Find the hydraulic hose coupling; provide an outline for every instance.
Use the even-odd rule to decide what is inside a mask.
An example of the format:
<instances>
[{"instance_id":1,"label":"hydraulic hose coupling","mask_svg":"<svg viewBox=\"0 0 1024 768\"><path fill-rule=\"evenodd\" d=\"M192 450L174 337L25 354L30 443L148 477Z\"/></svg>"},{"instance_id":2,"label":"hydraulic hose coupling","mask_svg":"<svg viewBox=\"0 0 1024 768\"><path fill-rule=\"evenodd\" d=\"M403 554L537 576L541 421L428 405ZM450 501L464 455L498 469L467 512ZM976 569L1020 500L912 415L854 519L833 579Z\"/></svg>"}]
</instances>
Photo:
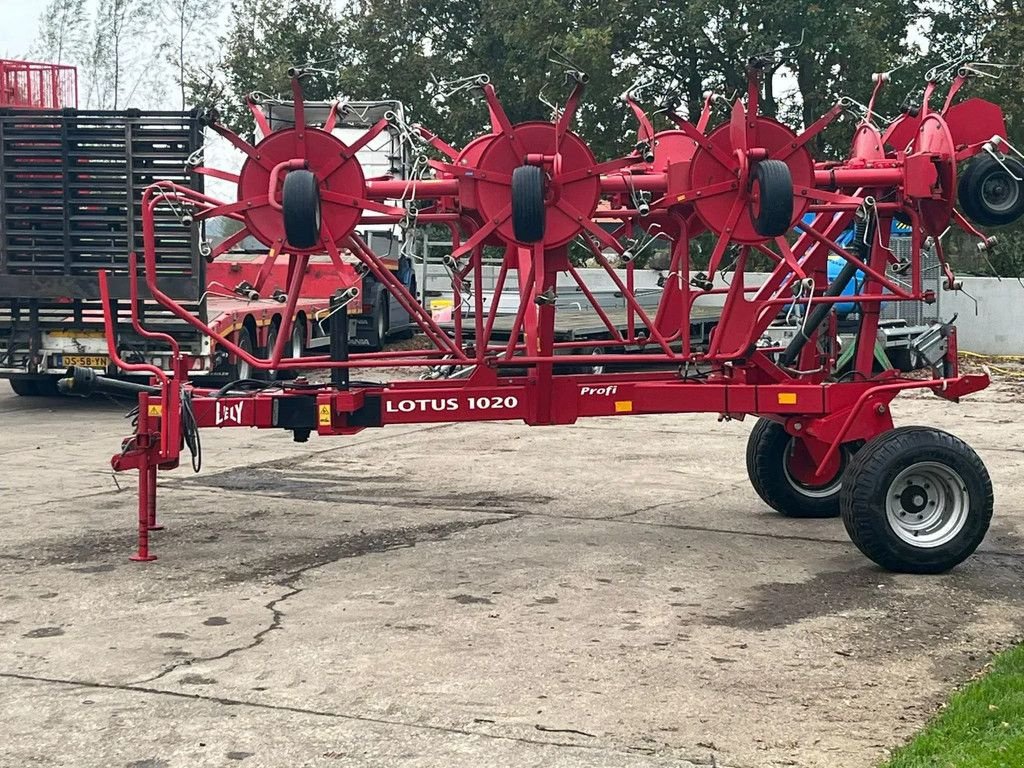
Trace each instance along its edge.
<instances>
[{"instance_id":1,"label":"hydraulic hose coupling","mask_svg":"<svg viewBox=\"0 0 1024 768\"><path fill-rule=\"evenodd\" d=\"M247 281L241 281L232 291L237 295L238 295L251 301L257 301L261 299L259 292Z\"/></svg>"},{"instance_id":2,"label":"hydraulic hose coupling","mask_svg":"<svg viewBox=\"0 0 1024 768\"><path fill-rule=\"evenodd\" d=\"M67 369L64 377L58 381L58 390L64 394L79 395L85 397L90 395L95 391L97 375L92 368L72 366Z\"/></svg>"},{"instance_id":3,"label":"hydraulic hose coupling","mask_svg":"<svg viewBox=\"0 0 1024 768\"><path fill-rule=\"evenodd\" d=\"M345 289L336 294L337 300L344 302L347 302L355 299L359 294L359 289L353 286Z\"/></svg>"},{"instance_id":4,"label":"hydraulic hose coupling","mask_svg":"<svg viewBox=\"0 0 1024 768\"><path fill-rule=\"evenodd\" d=\"M95 393L134 395L143 392L157 395L161 391L159 387L117 380L99 375L91 368L78 366L71 366L67 370L64 378L58 380L58 390L65 394L87 397Z\"/></svg>"},{"instance_id":5,"label":"hydraulic hose coupling","mask_svg":"<svg viewBox=\"0 0 1024 768\"><path fill-rule=\"evenodd\" d=\"M655 158L655 155L649 142L643 141L637 143L635 147L636 152L641 156L644 162L649 164L654 162Z\"/></svg>"}]
</instances>

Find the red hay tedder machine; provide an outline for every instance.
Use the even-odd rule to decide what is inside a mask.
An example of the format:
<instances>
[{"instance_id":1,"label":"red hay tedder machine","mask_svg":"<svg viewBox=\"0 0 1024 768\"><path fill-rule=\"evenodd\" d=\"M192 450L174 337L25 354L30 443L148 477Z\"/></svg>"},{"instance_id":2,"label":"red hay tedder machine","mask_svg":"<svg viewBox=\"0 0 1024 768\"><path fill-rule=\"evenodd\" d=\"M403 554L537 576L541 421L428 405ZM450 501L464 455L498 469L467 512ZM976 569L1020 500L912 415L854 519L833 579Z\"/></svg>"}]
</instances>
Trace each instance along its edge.
<instances>
[{"instance_id":1,"label":"red hay tedder machine","mask_svg":"<svg viewBox=\"0 0 1024 768\"><path fill-rule=\"evenodd\" d=\"M331 135L340 103L321 126L305 124L301 70L291 71L295 124L272 132L260 110L250 105L264 138L253 146L209 115L208 125L247 156L238 175L203 167L194 170L237 182L237 200L220 201L179 183L155 183L143 195L145 293L257 370L329 369L329 382L242 380L213 391L189 383L185 358L174 348L175 372L124 360L108 330L109 353L123 370L152 376L149 386L106 381L88 369L71 369L61 388L71 392L132 389L139 394L136 429L111 461L115 471L138 470L138 549L132 559L152 560L147 534L156 526L156 472L177 467L186 446L197 468L200 429L235 427L291 430L298 441L396 424L513 419L532 425L571 424L583 417L710 412L722 419L760 417L747 444L747 468L757 494L780 513L797 517L841 516L853 541L872 561L894 571L928 573L949 570L974 552L987 531L993 508L992 482L976 453L956 437L925 426L894 429L889 403L902 391L926 390L954 402L989 385L988 376L959 373L955 326L938 323L913 342L916 372L878 371L873 363L882 302L934 301L921 279L923 251L938 253L948 290L957 286L942 256L941 237L952 224L970 231L985 248L993 243L973 226L1006 224L1024 213L1024 167L1010 156L1001 109L980 99L956 99L976 68L964 60L930 73L920 104L880 129L872 104L888 77L879 74L868 106L844 99L800 133L758 112L761 63L748 65L749 87L724 124L710 128L711 97L695 122L667 112L675 127L657 132L633 91L622 96L639 121L637 149L627 156L599 161L571 127L588 77L570 69L571 94L550 120L512 124L486 75L454 84L483 92L491 129L458 151L433 133L388 114L351 145ZM287 295L277 340L262 358L208 327L159 289L153 221L160 206L172 206L193 223L226 216L270 249L264 266L287 265ZM409 313L430 344L430 349L350 353L344 321L331 323L330 354L289 359L286 344L310 258L329 256L337 282L330 309L337 314L358 297L361 276L371 273ZM361 223L444 226L450 231L456 305L469 307L451 326L438 323L354 230ZM632 261L623 279L609 258L630 259L624 237L657 236L671 243L671 262L656 312L645 310L632 287ZM366 178L355 152L385 130L421 146L428 171L413 179ZM602 341L556 340L558 274L571 275L609 331ZM582 244L622 292L630 320L624 329L608 317L567 256L571 243ZM817 162L810 142L845 112L860 112L848 158L840 162ZM841 371L835 309L858 274L860 322L851 362ZM352 368L456 369L459 375L370 383L349 378ZM725 302L707 343L692 338L696 300L716 294ZM494 333L498 299L515 273L519 303L510 332L498 342ZM781 312L800 312L800 332L785 345L771 344L764 332ZM484 247L505 249L492 301L485 307L482 272ZM775 265L764 284L749 288L743 278L752 253ZM691 245L704 232L715 238L708 266L698 273L691 265ZM910 258L897 258L889 243L894 219L910 226ZM734 260L732 283L716 288L710 277ZM136 333L175 346L173 338L150 332L133 316ZM847 264L831 282L826 274L830 253ZM951 81L940 109L931 106L942 79ZM136 255L131 254L132 293L138 298ZM251 286L257 294L267 289L263 272ZM845 248L837 240L851 227L856 235Z\"/></svg>"}]
</instances>

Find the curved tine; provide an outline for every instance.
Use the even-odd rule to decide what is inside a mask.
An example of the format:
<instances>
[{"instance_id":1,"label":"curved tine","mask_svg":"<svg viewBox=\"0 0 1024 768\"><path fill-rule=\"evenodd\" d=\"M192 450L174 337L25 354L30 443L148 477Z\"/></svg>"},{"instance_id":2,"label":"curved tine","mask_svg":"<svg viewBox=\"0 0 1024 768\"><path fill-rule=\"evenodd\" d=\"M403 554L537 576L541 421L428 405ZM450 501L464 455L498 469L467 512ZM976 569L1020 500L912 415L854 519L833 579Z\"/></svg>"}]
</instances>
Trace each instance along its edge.
<instances>
[{"instance_id":1,"label":"curved tine","mask_svg":"<svg viewBox=\"0 0 1024 768\"><path fill-rule=\"evenodd\" d=\"M639 75L635 81L619 96L622 101L634 100L638 100L642 92L654 84L654 79L649 76Z\"/></svg>"},{"instance_id":2,"label":"curved tine","mask_svg":"<svg viewBox=\"0 0 1024 768\"><path fill-rule=\"evenodd\" d=\"M806 34L806 29L801 27L801 35L799 40L795 43L787 43L783 42L774 48L763 52L753 54L748 57L748 62L754 63L763 61L770 62L777 60L775 59L788 51L793 50L802 46L805 40Z\"/></svg>"},{"instance_id":3,"label":"curved tine","mask_svg":"<svg viewBox=\"0 0 1024 768\"><path fill-rule=\"evenodd\" d=\"M943 61L929 69L925 74L925 80L932 83L941 77L949 74L957 69L971 58L967 53L968 49L967 45L965 44L958 55L949 59Z\"/></svg>"},{"instance_id":4,"label":"curved tine","mask_svg":"<svg viewBox=\"0 0 1024 768\"><path fill-rule=\"evenodd\" d=\"M886 124L892 122L892 119L880 114L874 109L848 96L842 96L838 99L838 103L845 108L856 107L857 111L861 113L865 116L869 114L881 119L881 122Z\"/></svg>"},{"instance_id":5,"label":"curved tine","mask_svg":"<svg viewBox=\"0 0 1024 768\"><path fill-rule=\"evenodd\" d=\"M538 94L538 99L543 105L549 109L553 117L556 122L561 110L557 105L545 98L544 94L547 84L545 83L541 88Z\"/></svg>"},{"instance_id":6,"label":"curved tine","mask_svg":"<svg viewBox=\"0 0 1024 768\"><path fill-rule=\"evenodd\" d=\"M438 95L444 98L448 98L462 91L482 87L490 82L490 77L485 73L478 73L473 75L443 80L437 78L435 74L431 73L430 76L432 83L438 91Z\"/></svg>"},{"instance_id":7,"label":"curved tine","mask_svg":"<svg viewBox=\"0 0 1024 768\"><path fill-rule=\"evenodd\" d=\"M958 70L958 74L965 77L971 75L985 77L997 80L1001 78L1004 70L1013 66L1008 64L993 62L971 61L962 64Z\"/></svg>"},{"instance_id":8,"label":"curved tine","mask_svg":"<svg viewBox=\"0 0 1024 768\"><path fill-rule=\"evenodd\" d=\"M578 82L585 82L589 79L587 73L575 63L568 58L568 56L556 48L552 45L549 49L548 62L562 68Z\"/></svg>"},{"instance_id":9,"label":"curved tine","mask_svg":"<svg viewBox=\"0 0 1024 768\"><path fill-rule=\"evenodd\" d=\"M897 71L908 65L908 61L905 61L888 70L872 73L872 82L875 83L879 79L883 80L883 82L888 82L891 80L891 76Z\"/></svg>"}]
</instances>

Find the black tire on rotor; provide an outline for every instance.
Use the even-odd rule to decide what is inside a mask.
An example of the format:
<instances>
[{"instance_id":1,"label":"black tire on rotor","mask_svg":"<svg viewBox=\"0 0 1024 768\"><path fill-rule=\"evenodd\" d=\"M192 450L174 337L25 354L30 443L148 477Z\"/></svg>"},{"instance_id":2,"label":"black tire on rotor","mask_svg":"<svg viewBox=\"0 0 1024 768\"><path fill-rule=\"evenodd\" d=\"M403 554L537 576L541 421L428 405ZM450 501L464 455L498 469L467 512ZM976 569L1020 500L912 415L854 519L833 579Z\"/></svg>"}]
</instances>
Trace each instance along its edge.
<instances>
[{"instance_id":1,"label":"black tire on rotor","mask_svg":"<svg viewBox=\"0 0 1024 768\"><path fill-rule=\"evenodd\" d=\"M749 437L746 452L746 463L749 479L755 491L762 500L784 516L798 518L824 518L835 517L840 514L839 502L840 492L845 481L844 474L846 462L851 451L857 448L853 445L844 449L841 455L842 464L836 477L819 486L807 486L800 483L792 476L786 464L795 441L782 424L762 417L755 425Z\"/></svg>"},{"instance_id":2,"label":"black tire on rotor","mask_svg":"<svg viewBox=\"0 0 1024 768\"><path fill-rule=\"evenodd\" d=\"M794 195L792 177L788 166L783 161L770 159L758 162L754 168L754 182L759 188L759 204L756 211L751 211L752 224L757 233L765 237L777 237L785 234L791 227L793 215Z\"/></svg>"},{"instance_id":3,"label":"black tire on rotor","mask_svg":"<svg viewBox=\"0 0 1024 768\"><path fill-rule=\"evenodd\" d=\"M314 248L320 240L321 217L319 185L315 174L307 170L293 170L285 176L282 192L282 204L284 225L287 242L291 247L304 250Z\"/></svg>"},{"instance_id":4,"label":"black tire on rotor","mask_svg":"<svg viewBox=\"0 0 1024 768\"><path fill-rule=\"evenodd\" d=\"M544 172L539 166L523 165L513 170L511 187L512 205L512 218L513 232L516 240L522 243L534 243L543 239L545 233Z\"/></svg>"},{"instance_id":5,"label":"black tire on rotor","mask_svg":"<svg viewBox=\"0 0 1024 768\"><path fill-rule=\"evenodd\" d=\"M933 574L948 571L968 558L982 542L990 524L993 508L993 491L990 477L981 459L964 441L944 431L923 427L903 427L882 434L865 444L849 464L840 497L841 514L845 528L858 549L877 564L890 571L918 574ZM902 472L927 465L950 468L960 480L955 492L967 494L966 515L961 528L947 541L928 546L914 546L895 532L886 505L891 502L897 510L904 510L902 497L912 489L905 488L898 494L893 486Z\"/></svg>"},{"instance_id":6,"label":"black tire on rotor","mask_svg":"<svg viewBox=\"0 0 1024 768\"><path fill-rule=\"evenodd\" d=\"M1013 176L1024 179L1024 164L1012 157L1002 157L1002 164L988 154L981 154L972 159L958 181L958 201L966 216L979 226L1002 226L1012 223L1024 215L1024 183Z\"/></svg>"}]
</instances>

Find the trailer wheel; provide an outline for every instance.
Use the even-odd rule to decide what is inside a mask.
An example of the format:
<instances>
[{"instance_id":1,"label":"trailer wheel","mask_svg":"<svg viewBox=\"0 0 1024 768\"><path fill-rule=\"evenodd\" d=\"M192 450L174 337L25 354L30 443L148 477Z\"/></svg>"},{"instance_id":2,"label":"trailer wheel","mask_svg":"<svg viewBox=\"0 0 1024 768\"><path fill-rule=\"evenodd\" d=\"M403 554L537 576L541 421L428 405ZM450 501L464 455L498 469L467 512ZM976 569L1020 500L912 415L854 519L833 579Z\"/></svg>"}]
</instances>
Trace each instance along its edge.
<instances>
[{"instance_id":1,"label":"trailer wheel","mask_svg":"<svg viewBox=\"0 0 1024 768\"><path fill-rule=\"evenodd\" d=\"M297 319L293 326L289 342L285 347L282 359L293 358L301 358L303 354L304 342L304 331L302 321ZM269 372L269 379L277 381L293 380L297 375L297 369L290 368L277 370L272 368ZM267 338L267 358L271 355L278 338L281 324L275 322L270 327Z\"/></svg>"},{"instance_id":2,"label":"trailer wheel","mask_svg":"<svg viewBox=\"0 0 1024 768\"><path fill-rule=\"evenodd\" d=\"M792 222L794 196L792 178L788 165L779 160L764 160L757 163L754 169L752 185L751 217L755 231L766 237L775 237L783 235L788 231Z\"/></svg>"},{"instance_id":3,"label":"trailer wheel","mask_svg":"<svg viewBox=\"0 0 1024 768\"><path fill-rule=\"evenodd\" d=\"M37 396L46 397L56 397L63 396L58 387L58 383L61 377L51 375L41 379L36 380L35 385L35 391Z\"/></svg>"},{"instance_id":4,"label":"trailer wheel","mask_svg":"<svg viewBox=\"0 0 1024 768\"><path fill-rule=\"evenodd\" d=\"M16 395L24 397L54 397L61 396L57 383L61 377L57 376L49 376L42 378L14 375L9 380L10 386Z\"/></svg>"},{"instance_id":5,"label":"trailer wheel","mask_svg":"<svg viewBox=\"0 0 1024 768\"><path fill-rule=\"evenodd\" d=\"M993 490L987 470L978 455L959 438L937 429L921 427L904 427L883 434L868 442L851 462L846 474L840 501L843 522L854 544L875 563L891 571L921 574L941 573L955 567L974 552L987 533L993 510Z\"/></svg>"},{"instance_id":6,"label":"trailer wheel","mask_svg":"<svg viewBox=\"0 0 1024 768\"><path fill-rule=\"evenodd\" d=\"M540 166L524 165L514 169L512 176L511 194L512 198L512 216L513 232L516 240L522 243L533 243L543 239L545 231L544 174Z\"/></svg>"},{"instance_id":7,"label":"trailer wheel","mask_svg":"<svg viewBox=\"0 0 1024 768\"><path fill-rule=\"evenodd\" d=\"M762 417L756 424L749 437L746 455L748 476L755 491L764 502L785 516L799 518L820 518L835 517L840 514L839 498L844 482L844 472L851 454L859 445L844 446L836 460L832 476L822 483L810 477L815 468L802 441L791 436L780 423Z\"/></svg>"},{"instance_id":8,"label":"trailer wheel","mask_svg":"<svg viewBox=\"0 0 1024 768\"><path fill-rule=\"evenodd\" d=\"M257 369L240 357L235 356L235 361L232 367L232 380L262 380L267 374L266 370ZM255 356L256 352L256 346L251 329L247 326L243 326L239 331L236 343L244 351Z\"/></svg>"},{"instance_id":9,"label":"trailer wheel","mask_svg":"<svg viewBox=\"0 0 1024 768\"><path fill-rule=\"evenodd\" d=\"M1001 163L987 153L974 157L960 177L958 185L958 200L967 217L981 226L1001 226L1011 223L1024 215L1024 183L1013 177L1024 179L1024 164L1011 157L1004 157Z\"/></svg>"},{"instance_id":10,"label":"trailer wheel","mask_svg":"<svg viewBox=\"0 0 1024 768\"><path fill-rule=\"evenodd\" d=\"M300 249L309 249L315 247L320 240L321 217L319 185L315 174L307 170L293 170L285 176L282 192L282 205L285 233L289 246Z\"/></svg>"},{"instance_id":11,"label":"trailer wheel","mask_svg":"<svg viewBox=\"0 0 1024 768\"><path fill-rule=\"evenodd\" d=\"M16 395L24 397L32 397L41 395L40 394L36 379L16 376L9 379L9 384Z\"/></svg>"},{"instance_id":12,"label":"trailer wheel","mask_svg":"<svg viewBox=\"0 0 1024 768\"><path fill-rule=\"evenodd\" d=\"M382 289L375 304L372 315L373 333L370 350L375 352L383 350L386 342L388 329L388 314L387 307L389 300L389 294L386 290Z\"/></svg>"}]
</instances>

